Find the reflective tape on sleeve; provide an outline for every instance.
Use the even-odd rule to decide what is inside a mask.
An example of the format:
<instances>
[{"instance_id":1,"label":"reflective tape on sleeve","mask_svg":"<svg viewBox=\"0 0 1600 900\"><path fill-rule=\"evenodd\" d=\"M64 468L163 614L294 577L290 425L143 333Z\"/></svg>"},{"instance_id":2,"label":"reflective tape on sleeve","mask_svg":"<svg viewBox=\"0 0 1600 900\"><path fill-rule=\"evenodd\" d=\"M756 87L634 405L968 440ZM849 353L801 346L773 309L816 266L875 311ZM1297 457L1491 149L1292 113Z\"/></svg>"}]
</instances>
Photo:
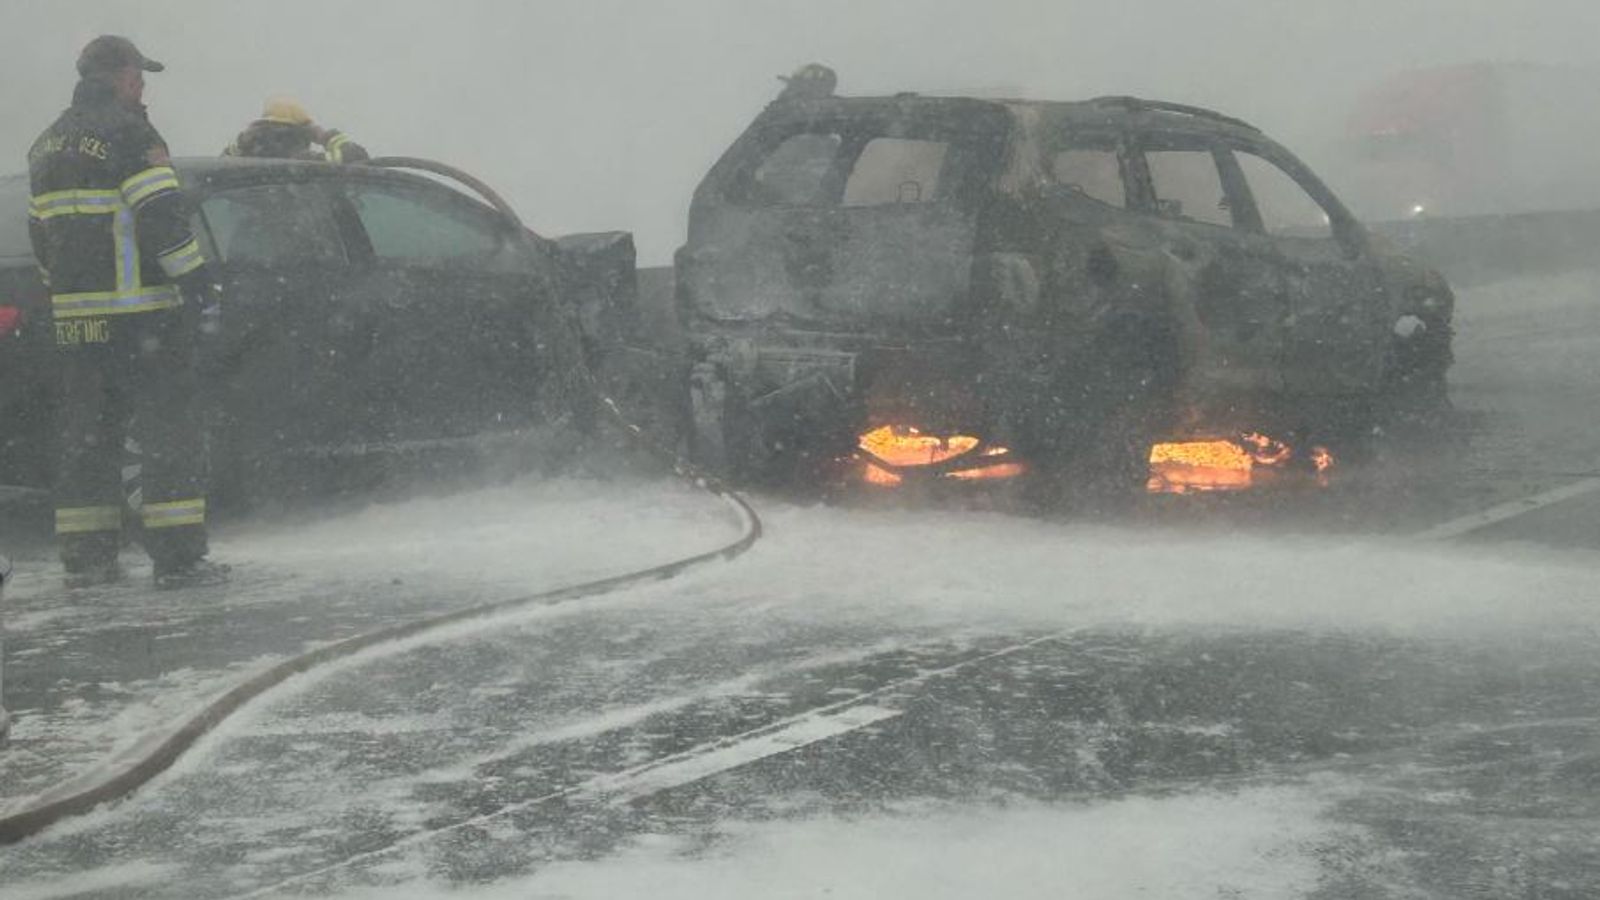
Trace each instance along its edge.
<instances>
[{"instance_id":1,"label":"reflective tape on sleeve","mask_svg":"<svg viewBox=\"0 0 1600 900\"><path fill-rule=\"evenodd\" d=\"M154 166L138 173L124 181L121 186L121 195L123 200L129 207L136 208L159 194L178 190L180 186L176 173L170 166Z\"/></svg>"},{"instance_id":2,"label":"reflective tape on sleeve","mask_svg":"<svg viewBox=\"0 0 1600 900\"><path fill-rule=\"evenodd\" d=\"M333 162L338 163L343 161L343 148L350 142L350 138L341 133L335 135L330 138L326 147L329 160Z\"/></svg>"},{"instance_id":3,"label":"reflective tape on sleeve","mask_svg":"<svg viewBox=\"0 0 1600 900\"><path fill-rule=\"evenodd\" d=\"M159 254L157 259L166 275L170 278L175 279L194 271L204 265L206 261L196 239L191 239L173 249Z\"/></svg>"}]
</instances>

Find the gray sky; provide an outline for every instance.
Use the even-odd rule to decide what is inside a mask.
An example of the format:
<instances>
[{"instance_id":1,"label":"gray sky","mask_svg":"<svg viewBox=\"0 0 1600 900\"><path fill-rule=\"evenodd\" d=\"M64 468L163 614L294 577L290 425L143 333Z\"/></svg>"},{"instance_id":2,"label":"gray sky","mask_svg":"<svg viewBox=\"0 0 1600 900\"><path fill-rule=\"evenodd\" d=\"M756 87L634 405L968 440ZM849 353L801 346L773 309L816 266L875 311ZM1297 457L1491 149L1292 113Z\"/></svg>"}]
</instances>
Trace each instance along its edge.
<instances>
[{"instance_id":1,"label":"gray sky","mask_svg":"<svg viewBox=\"0 0 1600 900\"><path fill-rule=\"evenodd\" d=\"M644 260L664 262L681 239L687 199L701 173L779 87L773 77L811 59L835 65L845 93L1007 87L1041 98L1068 99L1106 93L1137 93L1211 105L1252 119L1316 162L1316 137L1336 130L1352 93L1386 75L1411 67L1479 60L1600 64L1600 4L1589 0L1060 0L676 0L670 4L606 0L273 0L269 3L210 0L0 0L0 156L21 171L26 147L69 98L76 52L95 33L125 33L170 69L149 79L152 117L179 155L217 153L274 92L297 96L327 125L343 128L376 152L435 157L467 167L501 189L535 227L548 233L619 228L636 231Z\"/></svg>"}]
</instances>

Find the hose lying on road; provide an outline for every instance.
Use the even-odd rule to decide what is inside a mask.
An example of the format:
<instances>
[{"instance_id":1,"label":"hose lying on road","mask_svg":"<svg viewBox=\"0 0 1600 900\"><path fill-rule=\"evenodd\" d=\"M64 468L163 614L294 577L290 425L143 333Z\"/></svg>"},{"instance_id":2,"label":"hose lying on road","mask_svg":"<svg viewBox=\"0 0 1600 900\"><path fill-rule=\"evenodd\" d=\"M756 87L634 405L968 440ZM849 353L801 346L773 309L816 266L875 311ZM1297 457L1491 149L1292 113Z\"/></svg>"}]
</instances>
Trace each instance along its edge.
<instances>
[{"instance_id":1,"label":"hose lying on road","mask_svg":"<svg viewBox=\"0 0 1600 900\"><path fill-rule=\"evenodd\" d=\"M714 550L637 571L503 601L481 605L375 631L328 645L285 661L235 687L190 718L141 759L117 774L75 793L0 818L0 845L18 842L67 817L82 814L102 804L122 798L170 767L181 755L228 716L288 678L377 645L414 637L440 628L527 607L551 605L612 593L622 589L674 577L699 566L737 557L753 546L763 533L760 518L745 499L714 481L701 479L697 484L730 505L743 522L739 538Z\"/></svg>"},{"instance_id":2,"label":"hose lying on road","mask_svg":"<svg viewBox=\"0 0 1600 900\"><path fill-rule=\"evenodd\" d=\"M232 689L190 718L140 759L114 775L65 796L49 799L0 819L0 846L21 841L68 817L85 813L107 802L123 798L172 766L183 753L238 709L293 676L379 645L414 637L445 627L529 607L551 605L608 594L637 585L672 578L702 565L738 557L753 546L762 536L762 521L748 502L720 481L702 473L679 456L656 443L623 415L614 402L600 391L586 368L576 373L579 385L595 408L622 430L629 440L671 467L674 473L727 503L742 520L740 537L716 549L649 568L522 597L481 605L375 631L315 649L280 663ZM484 185L448 167L421 160L402 159L393 163L456 177L476 189L521 230L514 213Z\"/></svg>"}]
</instances>

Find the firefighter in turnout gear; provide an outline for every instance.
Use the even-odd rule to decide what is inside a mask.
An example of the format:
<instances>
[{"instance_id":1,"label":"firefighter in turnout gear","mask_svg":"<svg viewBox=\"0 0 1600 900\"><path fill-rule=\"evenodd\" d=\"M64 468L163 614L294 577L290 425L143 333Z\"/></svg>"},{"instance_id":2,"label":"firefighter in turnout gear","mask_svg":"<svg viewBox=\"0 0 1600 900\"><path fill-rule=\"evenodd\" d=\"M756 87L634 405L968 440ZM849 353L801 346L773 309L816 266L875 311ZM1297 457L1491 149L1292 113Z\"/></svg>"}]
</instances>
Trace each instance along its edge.
<instances>
[{"instance_id":1,"label":"firefighter in turnout gear","mask_svg":"<svg viewBox=\"0 0 1600 900\"><path fill-rule=\"evenodd\" d=\"M59 464L56 486L56 529L69 584L114 580L125 506L120 475L126 428L131 421L143 451L142 542L152 559L158 584L176 584L221 573L224 568L204 561L207 552L203 443L197 406L196 345L202 333L215 334L219 320L219 293L188 220L188 210L163 139L149 122L142 101L144 73L164 70L125 38L105 35L88 43L77 62L80 79L70 107L37 139L29 153L31 188L29 225L33 248L51 297L60 377Z\"/></svg>"},{"instance_id":2,"label":"firefighter in turnout gear","mask_svg":"<svg viewBox=\"0 0 1600 900\"><path fill-rule=\"evenodd\" d=\"M789 76L780 76L779 80L784 82L785 86L778 97L779 101L813 99L824 99L834 96L838 85L838 79L835 71L829 67L818 63L811 63L801 67Z\"/></svg>"},{"instance_id":3,"label":"firefighter in turnout gear","mask_svg":"<svg viewBox=\"0 0 1600 900\"><path fill-rule=\"evenodd\" d=\"M251 123L224 152L224 156L256 157L324 161L336 163L362 162L371 158L366 150L336 129L326 129L316 124L303 106L288 98L273 98L266 102L262 117Z\"/></svg>"}]
</instances>

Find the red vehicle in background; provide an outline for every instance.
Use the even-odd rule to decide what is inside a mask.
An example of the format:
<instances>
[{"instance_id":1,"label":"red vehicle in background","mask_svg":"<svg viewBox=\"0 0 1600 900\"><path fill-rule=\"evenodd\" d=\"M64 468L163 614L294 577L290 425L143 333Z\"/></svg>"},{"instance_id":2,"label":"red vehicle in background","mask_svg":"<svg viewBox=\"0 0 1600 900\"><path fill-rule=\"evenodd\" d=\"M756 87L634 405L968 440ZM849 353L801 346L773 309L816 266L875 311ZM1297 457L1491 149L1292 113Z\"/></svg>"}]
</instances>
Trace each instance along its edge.
<instances>
[{"instance_id":1,"label":"red vehicle in background","mask_svg":"<svg viewBox=\"0 0 1600 900\"><path fill-rule=\"evenodd\" d=\"M1378 221L1430 216L1448 217L1600 208L1600 69L1527 64L1477 63L1404 72L1361 94L1347 121L1342 177L1335 178L1359 216Z\"/></svg>"}]
</instances>

